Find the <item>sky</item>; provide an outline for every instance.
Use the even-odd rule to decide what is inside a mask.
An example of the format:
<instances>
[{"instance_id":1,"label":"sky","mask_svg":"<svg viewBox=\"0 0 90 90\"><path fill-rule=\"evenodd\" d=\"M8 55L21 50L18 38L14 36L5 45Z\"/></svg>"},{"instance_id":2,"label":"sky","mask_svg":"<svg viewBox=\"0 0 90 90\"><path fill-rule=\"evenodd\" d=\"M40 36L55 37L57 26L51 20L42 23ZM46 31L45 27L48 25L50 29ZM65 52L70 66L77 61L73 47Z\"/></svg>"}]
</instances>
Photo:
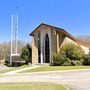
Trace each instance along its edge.
<instances>
[{"instance_id":1,"label":"sky","mask_svg":"<svg viewBox=\"0 0 90 90\"><path fill-rule=\"evenodd\" d=\"M55 26L59 27L64 29L72 35L76 37L79 35L90 35L90 0L0 0L0 43L5 42L6 42L10 41L11 27L11 14L12 16L15 12L15 8L18 7L18 11L17 9L19 20L19 40L22 40L27 42L31 42L31 37L29 35L39 24L44 23Z\"/></svg>"}]
</instances>

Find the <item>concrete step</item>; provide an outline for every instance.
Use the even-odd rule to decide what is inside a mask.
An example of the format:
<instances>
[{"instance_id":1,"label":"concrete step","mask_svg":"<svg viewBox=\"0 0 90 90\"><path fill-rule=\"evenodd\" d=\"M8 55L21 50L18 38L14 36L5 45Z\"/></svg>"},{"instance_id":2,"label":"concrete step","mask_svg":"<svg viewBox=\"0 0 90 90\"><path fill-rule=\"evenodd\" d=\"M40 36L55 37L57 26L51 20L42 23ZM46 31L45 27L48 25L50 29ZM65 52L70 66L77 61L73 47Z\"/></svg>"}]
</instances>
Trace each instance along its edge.
<instances>
[{"instance_id":1,"label":"concrete step","mask_svg":"<svg viewBox=\"0 0 90 90\"><path fill-rule=\"evenodd\" d=\"M42 63L44 64L39 63L38 64L34 64L32 65L41 66L50 66L50 63Z\"/></svg>"}]
</instances>

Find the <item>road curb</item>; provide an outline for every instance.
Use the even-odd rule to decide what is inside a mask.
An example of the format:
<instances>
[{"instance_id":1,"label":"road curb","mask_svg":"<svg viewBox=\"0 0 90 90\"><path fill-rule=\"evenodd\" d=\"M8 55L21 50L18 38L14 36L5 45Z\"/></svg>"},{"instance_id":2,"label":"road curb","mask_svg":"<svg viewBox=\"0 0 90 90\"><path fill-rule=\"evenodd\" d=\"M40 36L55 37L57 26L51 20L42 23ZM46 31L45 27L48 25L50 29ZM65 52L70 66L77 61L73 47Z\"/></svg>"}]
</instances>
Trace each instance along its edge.
<instances>
[{"instance_id":1,"label":"road curb","mask_svg":"<svg viewBox=\"0 0 90 90\"><path fill-rule=\"evenodd\" d=\"M62 72L60 73L72 72L79 72L86 71L90 71L90 69L80 69L76 70L64 70L52 71L43 71L37 72L33 72L21 73L22 72L16 74L18 75L21 74L19 75L23 74L22 75L26 74L24 75L31 74L36 74L49 73L55 73Z\"/></svg>"}]
</instances>

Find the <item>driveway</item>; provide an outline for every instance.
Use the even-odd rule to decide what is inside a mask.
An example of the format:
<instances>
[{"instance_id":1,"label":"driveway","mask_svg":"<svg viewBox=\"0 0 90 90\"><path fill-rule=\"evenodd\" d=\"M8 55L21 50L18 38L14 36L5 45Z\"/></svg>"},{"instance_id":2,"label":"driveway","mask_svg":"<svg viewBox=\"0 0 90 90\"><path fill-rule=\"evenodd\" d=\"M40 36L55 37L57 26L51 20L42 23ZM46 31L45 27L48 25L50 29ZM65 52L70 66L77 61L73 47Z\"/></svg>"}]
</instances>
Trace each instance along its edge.
<instances>
[{"instance_id":1,"label":"driveway","mask_svg":"<svg viewBox=\"0 0 90 90\"><path fill-rule=\"evenodd\" d=\"M86 70L82 71L75 71L61 72L54 72L40 73L25 73L21 74L9 75L5 75L0 77L0 81L1 83L8 82L53 82L57 83L64 84L71 88L71 90L90 90L90 70Z\"/></svg>"}]
</instances>

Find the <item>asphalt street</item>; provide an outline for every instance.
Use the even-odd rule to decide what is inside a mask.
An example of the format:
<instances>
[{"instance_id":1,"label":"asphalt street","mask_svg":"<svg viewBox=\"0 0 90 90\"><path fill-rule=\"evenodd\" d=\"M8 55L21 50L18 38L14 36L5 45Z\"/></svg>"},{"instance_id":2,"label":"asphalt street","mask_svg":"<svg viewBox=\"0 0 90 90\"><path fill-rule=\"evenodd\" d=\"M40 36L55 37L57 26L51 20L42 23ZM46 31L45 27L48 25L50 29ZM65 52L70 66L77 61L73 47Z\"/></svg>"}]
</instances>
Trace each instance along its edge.
<instances>
[{"instance_id":1,"label":"asphalt street","mask_svg":"<svg viewBox=\"0 0 90 90\"><path fill-rule=\"evenodd\" d=\"M90 70L85 70L83 71L74 71L60 72L53 72L39 73L19 73L18 75L18 73L14 75L6 75L0 76L0 83L11 82L51 82L63 84L68 85L66 86L70 87L71 90L90 90Z\"/></svg>"}]
</instances>

